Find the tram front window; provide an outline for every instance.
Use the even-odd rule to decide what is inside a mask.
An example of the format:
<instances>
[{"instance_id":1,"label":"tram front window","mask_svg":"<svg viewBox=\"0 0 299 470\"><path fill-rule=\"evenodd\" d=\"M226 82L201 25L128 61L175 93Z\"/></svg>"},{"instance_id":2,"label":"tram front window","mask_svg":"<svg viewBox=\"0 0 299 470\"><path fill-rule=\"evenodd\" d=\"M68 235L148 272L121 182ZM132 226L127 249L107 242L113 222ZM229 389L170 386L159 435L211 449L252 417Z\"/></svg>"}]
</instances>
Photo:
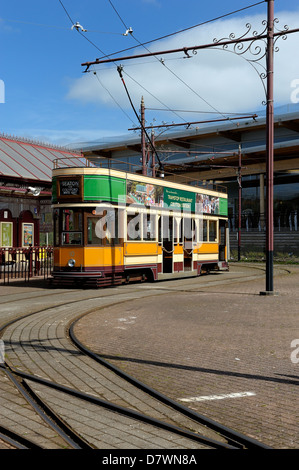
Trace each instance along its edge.
<instances>
[{"instance_id":1,"label":"tram front window","mask_svg":"<svg viewBox=\"0 0 299 470\"><path fill-rule=\"evenodd\" d=\"M82 214L81 210L63 209L61 216L62 223L61 244L64 245L82 245Z\"/></svg>"}]
</instances>

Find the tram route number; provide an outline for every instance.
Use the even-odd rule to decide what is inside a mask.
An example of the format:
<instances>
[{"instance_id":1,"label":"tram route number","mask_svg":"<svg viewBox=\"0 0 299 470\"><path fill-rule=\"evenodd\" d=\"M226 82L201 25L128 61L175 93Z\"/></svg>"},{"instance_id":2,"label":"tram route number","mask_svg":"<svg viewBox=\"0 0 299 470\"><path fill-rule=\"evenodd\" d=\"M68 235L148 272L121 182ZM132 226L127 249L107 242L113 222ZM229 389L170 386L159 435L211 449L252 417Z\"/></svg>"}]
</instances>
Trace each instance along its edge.
<instances>
[{"instance_id":1,"label":"tram route number","mask_svg":"<svg viewBox=\"0 0 299 470\"><path fill-rule=\"evenodd\" d=\"M131 468L141 463L144 465L188 465L197 464L197 462L194 454L166 453L168 454L148 454L140 456L122 456L109 454L109 455L102 458L102 465L125 465Z\"/></svg>"}]
</instances>

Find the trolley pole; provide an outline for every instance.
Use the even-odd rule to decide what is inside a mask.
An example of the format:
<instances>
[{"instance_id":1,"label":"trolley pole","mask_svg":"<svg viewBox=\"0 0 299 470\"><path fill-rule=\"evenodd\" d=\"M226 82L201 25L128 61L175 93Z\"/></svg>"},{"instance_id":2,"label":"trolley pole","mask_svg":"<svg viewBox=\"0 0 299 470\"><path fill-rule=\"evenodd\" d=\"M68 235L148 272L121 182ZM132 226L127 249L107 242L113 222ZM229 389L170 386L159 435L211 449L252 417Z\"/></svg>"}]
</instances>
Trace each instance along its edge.
<instances>
[{"instance_id":1,"label":"trolley pole","mask_svg":"<svg viewBox=\"0 0 299 470\"><path fill-rule=\"evenodd\" d=\"M267 0L268 4L267 25L267 99L266 122L266 183L267 181L266 190L267 207L266 220L266 292L261 292L264 294L273 294L274 289L273 282L273 263L274 241L273 193L274 157L274 91L273 93L274 60L274 0Z\"/></svg>"},{"instance_id":2,"label":"trolley pole","mask_svg":"<svg viewBox=\"0 0 299 470\"><path fill-rule=\"evenodd\" d=\"M142 162L142 174L145 175L146 175L146 155L145 136L145 130L144 132L145 124L145 116L144 99L142 95L141 102L141 142Z\"/></svg>"}]
</instances>

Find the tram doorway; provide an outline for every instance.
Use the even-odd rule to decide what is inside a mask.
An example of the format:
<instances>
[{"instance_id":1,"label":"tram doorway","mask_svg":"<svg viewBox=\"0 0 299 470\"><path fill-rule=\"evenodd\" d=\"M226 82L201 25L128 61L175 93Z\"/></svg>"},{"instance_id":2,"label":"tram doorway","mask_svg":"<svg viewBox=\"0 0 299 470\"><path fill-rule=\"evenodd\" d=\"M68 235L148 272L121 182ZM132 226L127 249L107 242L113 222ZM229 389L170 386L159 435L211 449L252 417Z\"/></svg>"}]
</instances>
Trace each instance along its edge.
<instances>
[{"instance_id":1,"label":"tram doorway","mask_svg":"<svg viewBox=\"0 0 299 470\"><path fill-rule=\"evenodd\" d=\"M219 261L225 261L226 259L226 254L225 250L226 250L227 237L228 225L226 220L220 219L219 220Z\"/></svg>"},{"instance_id":2,"label":"tram doorway","mask_svg":"<svg viewBox=\"0 0 299 470\"><path fill-rule=\"evenodd\" d=\"M194 219L188 218L184 218L183 221L184 245L183 243L184 257L184 271L192 271L193 261L193 240L195 232L195 223Z\"/></svg>"},{"instance_id":3,"label":"tram doorway","mask_svg":"<svg viewBox=\"0 0 299 470\"><path fill-rule=\"evenodd\" d=\"M173 253L174 249L173 242L174 242L173 237L173 216L162 216L162 241L163 263L163 273L173 273Z\"/></svg>"}]
</instances>

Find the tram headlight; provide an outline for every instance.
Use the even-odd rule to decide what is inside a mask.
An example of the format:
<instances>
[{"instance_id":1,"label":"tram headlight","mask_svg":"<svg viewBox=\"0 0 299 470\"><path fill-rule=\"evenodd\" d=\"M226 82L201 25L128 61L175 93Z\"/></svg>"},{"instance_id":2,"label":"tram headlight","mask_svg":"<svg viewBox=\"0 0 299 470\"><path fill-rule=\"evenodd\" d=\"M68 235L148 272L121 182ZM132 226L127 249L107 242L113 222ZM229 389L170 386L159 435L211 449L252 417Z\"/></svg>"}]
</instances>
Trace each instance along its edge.
<instances>
[{"instance_id":1,"label":"tram headlight","mask_svg":"<svg viewBox=\"0 0 299 470\"><path fill-rule=\"evenodd\" d=\"M70 259L68 262L68 266L71 268L73 268L75 265L75 260L74 259Z\"/></svg>"}]
</instances>

